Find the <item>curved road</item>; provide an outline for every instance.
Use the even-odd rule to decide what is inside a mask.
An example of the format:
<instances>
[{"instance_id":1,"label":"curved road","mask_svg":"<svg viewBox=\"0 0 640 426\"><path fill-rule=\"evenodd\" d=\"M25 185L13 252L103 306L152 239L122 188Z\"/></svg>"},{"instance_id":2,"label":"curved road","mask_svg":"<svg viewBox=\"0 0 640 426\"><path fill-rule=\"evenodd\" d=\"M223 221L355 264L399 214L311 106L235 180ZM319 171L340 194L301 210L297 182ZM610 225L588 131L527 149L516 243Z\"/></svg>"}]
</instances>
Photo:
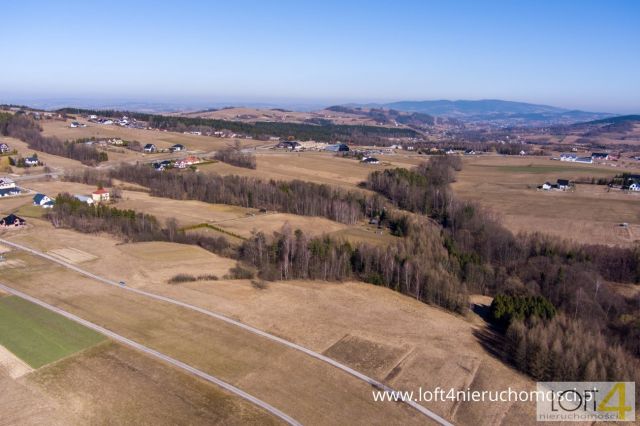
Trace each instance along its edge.
<instances>
[{"instance_id":1,"label":"curved road","mask_svg":"<svg viewBox=\"0 0 640 426\"><path fill-rule=\"evenodd\" d=\"M169 356L136 342L100 326L83 319L61 309L0 283L0 289L54 312L123 344L134 348L138 350L175 366L207 381L217 385L226 390L260 407L291 425L297 426L302 425L291 417L267 403L253 396L230 384Z\"/></svg>"},{"instance_id":2,"label":"curved road","mask_svg":"<svg viewBox=\"0 0 640 426\"><path fill-rule=\"evenodd\" d=\"M9 246L49 260L88 277L106 284L118 287L127 291L190 309L233 325L288 347L299 351L319 360L327 363L377 388L389 393L397 395L397 391L370 377L315 351L248 325L212 311L174 299L139 289L123 286L117 282L97 275L37 250L0 238L0 242ZM453 426L448 421L432 411L413 401L407 400L398 401L406 404L443 426Z\"/></svg>"}]
</instances>

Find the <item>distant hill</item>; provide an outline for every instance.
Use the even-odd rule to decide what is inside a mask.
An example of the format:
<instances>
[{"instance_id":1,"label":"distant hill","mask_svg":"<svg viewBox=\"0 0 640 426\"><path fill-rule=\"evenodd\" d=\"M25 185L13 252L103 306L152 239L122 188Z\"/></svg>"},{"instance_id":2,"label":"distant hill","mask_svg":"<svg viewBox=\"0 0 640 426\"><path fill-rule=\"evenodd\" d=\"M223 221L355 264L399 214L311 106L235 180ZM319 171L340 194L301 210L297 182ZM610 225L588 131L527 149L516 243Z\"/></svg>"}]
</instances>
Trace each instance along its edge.
<instances>
[{"instance_id":1,"label":"distant hill","mask_svg":"<svg viewBox=\"0 0 640 426\"><path fill-rule=\"evenodd\" d=\"M391 109L401 111L428 114L434 116L455 118L465 121L481 121L498 122L506 124L555 124L562 123L567 124L607 118L613 114L565 109L551 106L500 100L433 100L431 101L401 101L383 104L372 104L362 105L362 107ZM356 105L347 105L352 107Z\"/></svg>"},{"instance_id":2,"label":"distant hill","mask_svg":"<svg viewBox=\"0 0 640 426\"><path fill-rule=\"evenodd\" d=\"M592 125L603 124L615 124L627 122L640 122L640 115L624 115L622 116L615 116L602 119L585 122L580 124Z\"/></svg>"}]
</instances>

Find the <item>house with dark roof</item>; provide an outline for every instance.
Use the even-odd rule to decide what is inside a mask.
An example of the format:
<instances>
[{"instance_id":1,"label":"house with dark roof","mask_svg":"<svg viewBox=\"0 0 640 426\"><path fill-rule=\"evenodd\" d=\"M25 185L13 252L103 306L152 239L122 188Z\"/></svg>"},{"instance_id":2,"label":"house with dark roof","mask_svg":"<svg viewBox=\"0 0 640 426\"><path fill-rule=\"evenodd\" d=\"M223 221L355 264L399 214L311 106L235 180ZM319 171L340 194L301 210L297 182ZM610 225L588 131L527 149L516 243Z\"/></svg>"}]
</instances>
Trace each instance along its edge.
<instances>
[{"instance_id":1,"label":"house with dark roof","mask_svg":"<svg viewBox=\"0 0 640 426\"><path fill-rule=\"evenodd\" d=\"M345 152L349 151L349 147L346 144L342 143L337 143L339 144L328 145L325 149L326 151L337 152Z\"/></svg>"},{"instance_id":2,"label":"house with dark roof","mask_svg":"<svg viewBox=\"0 0 640 426\"><path fill-rule=\"evenodd\" d=\"M157 148L155 144L154 144L149 143L144 146L143 151L147 153L153 153L157 152Z\"/></svg>"},{"instance_id":3,"label":"house with dark roof","mask_svg":"<svg viewBox=\"0 0 640 426\"><path fill-rule=\"evenodd\" d=\"M12 187L8 188L0 188L0 197L11 196L19 195L21 192L20 188L16 187Z\"/></svg>"},{"instance_id":4,"label":"house with dark roof","mask_svg":"<svg viewBox=\"0 0 640 426\"><path fill-rule=\"evenodd\" d=\"M0 227L8 228L13 227L21 227L26 225L26 221L23 219L19 217L14 214L10 214L2 219L0 219Z\"/></svg>"},{"instance_id":5,"label":"house with dark roof","mask_svg":"<svg viewBox=\"0 0 640 426\"><path fill-rule=\"evenodd\" d=\"M170 146L170 151L173 152L178 152L185 151L186 149L186 147L184 145L180 144L176 144L171 147Z\"/></svg>"},{"instance_id":6,"label":"house with dark roof","mask_svg":"<svg viewBox=\"0 0 640 426\"><path fill-rule=\"evenodd\" d=\"M605 152L593 152L591 155L592 159L595 160L608 160L609 158L609 154Z\"/></svg>"},{"instance_id":7,"label":"house with dark roof","mask_svg":"<svg viewBox=\"0 0 640 426\"><path fill-rule=\"evenodd\" d=\"M53 207L55 203L51 198L44 194L38 193L33 198L33 203L35 206L39 206L45 208L51 208Z\"/></svg>"},{"instance_id":8,"label":"house with dark roof","mask_svg":"<svg viewBox=\"0 0 640 426\"><path fill-rule=\"evenodd\" d=\"M558 188L562 190L564 190L568 189L571 185L570 186L570 181L565 179L558 179L557 182Z\"/></svg>"},{"instance_id":9,"label":"house with dark roof","mask_svg":"<svg viewBox=\"0 0 640 426\"><path fill-rule=\"evenodd\" d=\"M297 141L280 141L276 146L276 148L291 150L293 151L293 150L297 151L301 149L302 145Z\"/></svg>"},{"instance_id":10,"label":"house with dark roof","mask_svg":"<svg viewBox=\"0 0 640 426\"><path fill-rule=\"evenodd\" d=\"M10 147L5 143L0 143L0 153L8 153L10 151Z\"/></svg>"},{"instance_id":11,"label":"house with dark roof","mask_svg":"<svg viewBox=\"0 0 640 426\"><path fill-rule=\"evenodd\" d=\"M373 157L364 157L361 162L367 164L379 164L379 160L377 158Z\"/></svg>"},{"instance_id":12,"label":"house with dark roof","mask_svg":"<svg viewBox=\"0 0 640 426\"><path fill-rule=\"evenodd\" d=\"M24 158L24 163L25 165L30 167L37 166L41 163L40 162L37 156L35 155L32 156Z\"/></svg>"}]
</instances>

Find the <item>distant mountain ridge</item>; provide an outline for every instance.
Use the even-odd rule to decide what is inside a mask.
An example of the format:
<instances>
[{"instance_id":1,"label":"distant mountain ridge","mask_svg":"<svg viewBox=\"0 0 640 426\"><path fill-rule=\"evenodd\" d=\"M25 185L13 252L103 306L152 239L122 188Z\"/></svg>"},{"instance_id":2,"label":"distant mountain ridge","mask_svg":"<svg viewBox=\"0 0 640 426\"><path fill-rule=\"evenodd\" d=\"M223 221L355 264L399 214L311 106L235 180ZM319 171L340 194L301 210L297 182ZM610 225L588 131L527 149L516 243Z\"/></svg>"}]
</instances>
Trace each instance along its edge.
<instances>
[{"instance_id":1,"label":"distant mountain ridge","mask_svg":"<svg viewBox=\"0 0 640 426\"><path fill-rule=\"evenodd\" d=\"M602 119L614 116L614 114L573 110L546 105L533 104L529 103L491 99L484 100L455 100L401 101L380 104L348 105L369 108L379 108L392 109L405 112L414 112L428 114L434 116L455 118L465 121L482 121L516 123L570 123Z\"/></svg>"}]
</instances>

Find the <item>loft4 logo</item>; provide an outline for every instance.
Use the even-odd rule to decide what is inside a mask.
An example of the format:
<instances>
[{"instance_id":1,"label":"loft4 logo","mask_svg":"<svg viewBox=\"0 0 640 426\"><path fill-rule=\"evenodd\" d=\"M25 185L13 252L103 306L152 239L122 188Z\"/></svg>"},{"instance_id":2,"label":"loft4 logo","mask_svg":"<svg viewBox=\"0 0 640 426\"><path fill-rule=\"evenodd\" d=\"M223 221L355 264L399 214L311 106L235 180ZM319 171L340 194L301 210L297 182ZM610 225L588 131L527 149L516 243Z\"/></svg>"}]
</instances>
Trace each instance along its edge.
<instances>
[{"instance_id":1,"label":"loft4 logo","mask_svg":"<svg viewBox=\"0 0 640 426\"><path fill-rule=\"evenodd\" d=\"M634 382L537 382L537 421L634 421L636 400Z\"/></svg>"},{"instance_id":2,"label":"loft4 logo","mask_svg":"<svg viewBox=\"0 0 640 426\"><path fill-rule=\"evenodd\" d=\"M596 407L596 410L600 412L610 412L617 413L617 419L624 421L629 413L634 409L635 403L635 392L633 392L632 398L628 399L626 393L627 388L625 384L621 382L619 383L615 383L613 386ZM635 414L631 420L635 420ZM635 389L635 382L633 386Z\"/></svg>"}]
</instances>

